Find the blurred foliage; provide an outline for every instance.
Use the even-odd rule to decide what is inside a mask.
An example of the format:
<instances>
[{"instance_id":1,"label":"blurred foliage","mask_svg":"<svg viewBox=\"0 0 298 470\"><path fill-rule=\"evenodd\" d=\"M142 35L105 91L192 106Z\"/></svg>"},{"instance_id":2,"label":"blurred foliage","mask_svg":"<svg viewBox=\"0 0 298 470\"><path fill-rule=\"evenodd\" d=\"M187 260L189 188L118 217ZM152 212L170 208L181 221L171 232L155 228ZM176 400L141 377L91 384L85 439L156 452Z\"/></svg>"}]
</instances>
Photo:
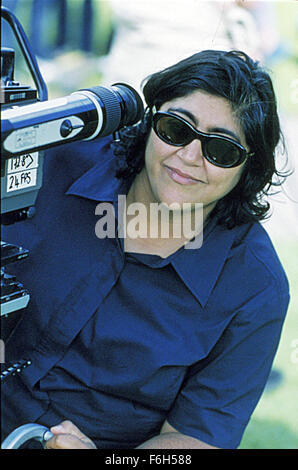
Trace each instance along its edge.
<instances>
[{"instance_id":1,"label":"blurred foliage","mask_svg":"<svg viewBox=\"0 0 298 470\"><path fill-rule=\"evenodd\" d=\"M86 22L86 0L65 0L65 6L63 28L59 19L59 0L3 0L4 7L10 7L20 22L28 38L32 51L36 57L43 77L47 85L50 99L70 93L81 87L86 87L99 84L101 79L99 59L108 53L114 30L112 13L108 0L90 0L92 14L90 20ZM22 83L35 86L26 63L13 34L7 24L3 21L2 44L15 50L15 79ZM36 8L39 4L43 7L40 11ZM34 25L38 25L38 31L34 31ZM86 36L90 39L89 48L87 43Z\"/></svg>"},{"instance_id":2,"label":"blurred foliage","mask_svg":"<svg viewBox=\"0 0 298 470\"><path fill-rule=\"evenodd\" d=\"M90 52L96 56L100 56L106 53L109 47L110 35L113 27L112 20L112 15L109 0L2 0L2 4L12 10L21 23L31 44L32 49L35 54L39 54L43 51L41 55L47 58L54 58L58 54L69 51L78 50L84 50L86 47L86 38L89 34L88 27L92 30L90 37ZM38 29L38 42L35 42L37 31Z\"/></svg>"},{"instance_id":3,"label":"blurred foliage","mask_svg":"<svg viewBox=\"0 0 298 470\"><path fill-rule=\"evenodd\" d=\"M276 14L278 21L278 25L280 37L280 43L278 48L269 61L269 66L272 70L272 76L279 103L282 110L294 116L298 116L298 27L298 2L280 1L275 2Z\"/></svg>"}]
</instances>

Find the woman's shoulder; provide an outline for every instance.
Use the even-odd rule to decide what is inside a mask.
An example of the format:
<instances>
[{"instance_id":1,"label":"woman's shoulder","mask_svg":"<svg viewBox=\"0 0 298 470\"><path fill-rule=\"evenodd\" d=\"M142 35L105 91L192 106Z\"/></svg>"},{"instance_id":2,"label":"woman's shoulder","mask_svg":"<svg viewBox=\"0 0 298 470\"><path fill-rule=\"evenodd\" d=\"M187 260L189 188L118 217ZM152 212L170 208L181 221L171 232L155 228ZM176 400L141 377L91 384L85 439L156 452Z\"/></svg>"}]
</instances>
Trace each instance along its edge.
<instances>
[{"instance_id":1,"label":"woman's shoulder","mask_svg":"<svg viewBox=\"0 0 298 470\"><path fill-rule=\"evenodd\" d=\"M261 223L257 222L257 223L250 224L237 229L238 232L231 250L231 254L236 258L238 263L246 268L248 273L253 273L256 279L267 278L271 282L272 282L283 291L288 291L288 282L286 274L278 253L271 239L269 234Z\"/></svg>"},{"instance_id":2,"label":"woman's shoulder","mask_svg":"<svg viewBox=\"0 0 298 470\"><path fill-rule=\"evenodd\" d=\"M92 141L85 141L75 142L60 146L55 147L46 151L44 166L44 178L45 180L51 175L57 176L66 175L73 180L78 178L93 167L108 160L111 161L113 158L113 153L111 146L112 139L110 136Z\"/></svg>"}]
</instances>

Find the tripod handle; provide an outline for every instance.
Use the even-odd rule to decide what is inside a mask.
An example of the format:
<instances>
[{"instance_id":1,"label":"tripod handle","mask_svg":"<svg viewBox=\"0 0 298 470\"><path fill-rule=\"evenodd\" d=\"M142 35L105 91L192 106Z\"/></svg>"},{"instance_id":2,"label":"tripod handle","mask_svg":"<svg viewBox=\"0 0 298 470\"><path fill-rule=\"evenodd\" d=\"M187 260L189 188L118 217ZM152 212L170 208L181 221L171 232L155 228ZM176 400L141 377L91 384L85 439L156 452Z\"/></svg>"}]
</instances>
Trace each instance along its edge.
<instances>
[{"instance_id":1,"label":"tripod handle","mask_svg":"<svg viewBox=\"0 0 298 470\"><path fill-rule=\"evenodd\" d=\"M2 441L1 449L17 449L23 444L29 440L32 439L39 441L43 446L53 435L47 427L38 424L30 423L21 426L17 428L9 434L3 442Z\"/></svg>"}]
</instances>

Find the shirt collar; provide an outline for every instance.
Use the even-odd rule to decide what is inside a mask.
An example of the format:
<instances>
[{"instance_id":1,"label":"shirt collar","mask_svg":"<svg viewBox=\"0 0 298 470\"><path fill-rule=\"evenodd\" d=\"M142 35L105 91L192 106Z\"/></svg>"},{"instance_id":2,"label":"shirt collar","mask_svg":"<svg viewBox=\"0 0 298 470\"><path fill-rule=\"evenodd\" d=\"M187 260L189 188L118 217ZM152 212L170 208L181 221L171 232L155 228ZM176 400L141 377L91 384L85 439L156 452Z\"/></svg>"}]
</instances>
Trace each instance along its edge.
<instances>
[{"instance_id":1,"label":"shirt collar","mask_svg":"<svg viewBox=\"0 0 298 470\"><path fill-rule=\"evenodd\" d=\"M113 163L110 159L101 161L85 173L70 186L66 193L68 195L73 195L82 197L96 201L114 201L115 195L120 194L123 190L125 195L128 188L128 181L121 180L115 176L115 168Z\"/></svg>"},{"instance_id":2,"label":"shirt collar","mask_svg":"<svg viewBox=\"0 0 298 470\"><path fill-rule=\"evenodd\" d=\"M189 249L182 249L172 257L170 262L180 277L200 303L202 307L204 307L215 285L228 256L236 235L237 229L228 230L221 226L214 219L209 222L203 234L203 243L201 248ZM132 180L121 180L115 176L115 170L113 157L105 160L101 160L97 165L93 167L71 185L66 194L79 196L96 201L107 201L114 202L119 194L127 194Z\"/></svg>"},{"instance_id":3,"label":"shirt collar","mask_svg":"<svg viewBox=\"0 0 298 470\"><path fill-rule=\"evenodd\" d=\"M179 252L176 257L172 260L172 264L181 278L195 296L203 308L205 306L227 259L234 240L237 229L228 230L217 224L215 220L211 220L206 228L206 236L203 235L203 242L201 248L191 249L185 249Z\"/></svg>"}]
</instances>

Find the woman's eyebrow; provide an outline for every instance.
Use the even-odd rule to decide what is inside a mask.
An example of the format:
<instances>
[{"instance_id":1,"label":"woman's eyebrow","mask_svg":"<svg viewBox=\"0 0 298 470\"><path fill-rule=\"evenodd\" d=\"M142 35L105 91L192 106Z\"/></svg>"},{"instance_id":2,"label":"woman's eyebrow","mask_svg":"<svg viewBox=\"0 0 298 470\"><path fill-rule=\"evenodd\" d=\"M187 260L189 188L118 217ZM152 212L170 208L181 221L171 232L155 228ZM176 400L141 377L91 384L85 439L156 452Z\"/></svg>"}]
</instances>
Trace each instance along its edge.
<instances>
[{"instance_id":1,"label":"woman's eyebrow","mask_svg":"<svg viewBox=\"0 0 298 470\"><path fill-rule=\"evenodd\" d=\"M239 136L238 136L232 131L228 129L219 127L215 127L208 130L212 133L218 133L225 134L230 136L236 141L241 144Z\"/></svg>"},{"instance_id":2,"label":"woman's eyebrow","mask_svg":"<svg viewBox=\"0 0 298 470\"><path fill-rule=\"evenodd\" d=\"M189 110L182 108L170 108L169 107L168 112L178 112L183 114L189 118L191 120L192 120L195 125L198 126L198 122L195 116Z\"/></svg>"},{"instance_id":3,"label":"woman's eyebrow","mask_svg":"<svg viewBox=\"0 0 298 470\"><path fill-rule=\"evenodd\" d=\"M240 137L234 133L234 132L229 129L224 128L220 127L213 127L215 128L210 128L209 131L211 133L218 133L225 134L231 137L236 141L241 144L240 140ZM196 125L194 126L198 126L198 121L194 115L189 110L182 108L170 108L169 107L168 112L178 112L185 115L186 116Z\"/></svg>"}]
</instances>

